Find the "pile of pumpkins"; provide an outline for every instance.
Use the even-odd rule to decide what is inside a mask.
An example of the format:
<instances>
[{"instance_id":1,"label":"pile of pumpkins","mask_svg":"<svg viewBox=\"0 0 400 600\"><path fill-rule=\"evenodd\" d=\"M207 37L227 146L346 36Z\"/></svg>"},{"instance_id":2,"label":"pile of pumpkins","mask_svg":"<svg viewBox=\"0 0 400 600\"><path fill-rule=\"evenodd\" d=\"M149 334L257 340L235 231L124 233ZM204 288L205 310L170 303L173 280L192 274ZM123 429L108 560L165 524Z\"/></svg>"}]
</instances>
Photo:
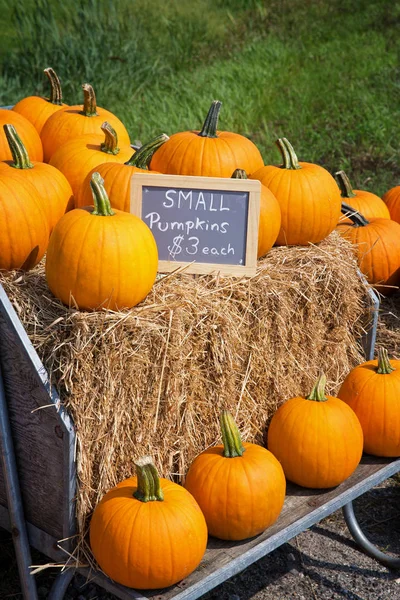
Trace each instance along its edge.
<instances>
[{"instance_id":1,"label":"pile of pumpkins","mask_svg":"<svg viewBox=\"0 0 400 600\"><path fill-rule=\"evenodd\" d=\"M230 413L223 410L220 419L223 444L209 448L197 456L189 468L183 487L160 477L150 457L142 457L135 463L137 476L123 481L106 493L93 512L90 524L90 542L93 553L102 570L113 580L126 586L141 589L156 589L171 586L187 576L199 565L206 549L208 534L224 540L240 541L258 535L275 523L282 510L286 493L286 479L306 488L323 489L335 487L347 479L357 467L363 452L382 457L400 457L400 361L390 361L386 349L379 348L378 359L361 364L350 372L342 384L337 398L325 394L326 378L322 373L309 396L291 398L281 405L273 416L265 436L268 449L260 445L242 442L239 431Z\"/></svg>"},{"instance_id":2,"label":"pile of pumpkins","mask_svg":"<svg viewBox=\"0 0 400 600\"><path fill-rule=\"evenodd\" d=\"M18 102L11 111L0 108L0 123L3 127L0 136L0 270L31 269L46 255L46 276L50 291L65 304L86 310L131 308L144 299L152 287L157 273L157 248L152 233L140 219L130 214L130 182L133 174L149 170L155 173L219 177L253 178L261 181L258 257L263 257L274 245L305 245L320 242L335 229L354 243L361 271L384 293L390 293L400 282L400 186L393 188L381 199L368 192L353 190L344 172L336 173L336 179L321 166L299 161L291 144L284 138L276 140L283 162L278 166L265 166L257 146L243 135L217 130L221 102L213 101L201 130L159 135L134 152L125 125L111 112L97 106L94 88L88 84L83 85L83 105L68 106L62 103L61 84L54 70L44 69L50 83L50 98L28 97Z\"/></svg>"}]
</instances>

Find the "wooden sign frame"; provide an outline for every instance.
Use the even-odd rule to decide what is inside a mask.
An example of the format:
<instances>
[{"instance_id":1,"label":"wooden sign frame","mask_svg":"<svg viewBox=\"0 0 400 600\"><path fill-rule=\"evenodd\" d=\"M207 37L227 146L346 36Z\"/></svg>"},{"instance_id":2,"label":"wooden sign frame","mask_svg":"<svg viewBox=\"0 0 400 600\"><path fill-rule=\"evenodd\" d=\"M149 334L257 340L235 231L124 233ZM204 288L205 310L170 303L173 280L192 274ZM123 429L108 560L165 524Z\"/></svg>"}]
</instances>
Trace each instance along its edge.
<instances>
[{"instance_id":1,"label":"wooden sign frame","mask_svg":"<svg viewBox=\"0 0 400 600\"><path fill-rule=\"evenodd\" d=\"M257 260L259 219L261 184L258 180L208 177L154 174L150 173L135 173L131 179L131 199L130 212L142 218L142 194L143 187L163 187L167 189L182 188L205 191L226 191L244 193L249 193L247 220L246 245L245 260L243 265L234 265L214 263L207 263L198 261L188 262L169 260L159 260L158 271L162 273L169 273L181 267L185 269L185 273L196 274L206 274L218 272L223 275L244 276L253 276L256 272Z\"/></svg>"}]
</instances>

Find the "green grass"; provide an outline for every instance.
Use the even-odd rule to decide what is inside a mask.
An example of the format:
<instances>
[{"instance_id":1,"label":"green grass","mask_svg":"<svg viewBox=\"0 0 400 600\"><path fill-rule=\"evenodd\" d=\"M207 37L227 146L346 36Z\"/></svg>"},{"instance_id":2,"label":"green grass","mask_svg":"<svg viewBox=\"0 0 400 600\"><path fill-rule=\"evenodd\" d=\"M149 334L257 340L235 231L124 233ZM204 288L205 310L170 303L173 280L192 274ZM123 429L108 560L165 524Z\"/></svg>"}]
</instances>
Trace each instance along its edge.
<instances>
[{"instance_id":1,"label":"green grass","mask_svg":"<svg viewBox=\"0 0 400 600\"><path fill-rule=\"evenodd\" d=\"M167 133L199 128L212 100L217 98L223 102L219 128L241 133L251 138L259 147L266 162L280 162L274 142L277 137L285 136L292 142L301 160L317 162L332 171L346 169L355 187L363 187L380 194L400 182L400 79L398 66L400 9L395 3L383 0L330 0L279 0L267 2L259 0L151 0L86 0L61 4L51 0L24 0L16 10L3 0L0 43L1 68L0 103L10 104L31 93L46 94L46 82L41 70L51 65L63 79L65 102L81 104L80 84L87 80L94 85L99 105L114 111L125 123L133 139L144 141L163 131Z\"/></svg>"}]
</instances>

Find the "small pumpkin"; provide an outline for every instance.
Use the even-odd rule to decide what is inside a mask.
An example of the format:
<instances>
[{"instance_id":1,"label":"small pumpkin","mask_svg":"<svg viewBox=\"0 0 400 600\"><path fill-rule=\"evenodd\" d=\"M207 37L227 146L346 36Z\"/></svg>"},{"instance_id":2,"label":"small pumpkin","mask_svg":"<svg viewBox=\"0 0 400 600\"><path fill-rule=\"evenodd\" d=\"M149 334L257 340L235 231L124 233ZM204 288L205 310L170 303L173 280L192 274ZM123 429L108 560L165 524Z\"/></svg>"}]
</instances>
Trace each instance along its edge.
<instances>
[{"instance_id":1,"label":"small pumpkin","mask_svg":"<svg viewBox=\"0 0 400 600\"><path fill-rule=\"evenodd\" d=\"M48 285L53 294L68 306L74 302L80 309L95 310L103 307L115 310L133 307L144 299L149 292L155 280L158 263L158 255L156 243L150 230L142 220L132 214L116 210L112 211L101 177L98 173L94 173L90 184L93 191L94 207L79 208L66 213L56 225L51 236L46 258L46 277Z\"/></svg>"},{"instance_id":2,"label":"small pumpkin","mask_svg":"<svg viewBox=\"0 0 400 600\"><path fill-rule=\"evenodd\" d=\"M337 230L342 236L353 244L359 267L370 283L383 295L389 295L395 291L400 284L400 225L393 220L380 218L368 220L346 203L342 203L343 211L352 221L352 225L339 223Z\"/></svg>"},{"instance_id":3,"label":"small pumpkin","mask_svg":"<svg viewBox=\"0 0 400 600\"><path fill-rule=\"evenodd\" d=\"M123 163L131 157L132 153L132 149L129 143L119 144L117 134L113 128L108 122L104 122L100 128L99 134L87 134L76 137L67 141L55 151L48 163L63 173L71 185L74 195L77 196L85 178L92 169L93 173L99 165L108 162L119 163ZM102 130L104 135L100 135ZM92 204L91 200L88 204Z\"/></svg>"},{"instance_id":4,"label":"small pumpkin","mask_svg":"<svg viewBox=\"0 0 400 600\"><path fill-rule=\"evenodd\" d=\"M5 161L13 159L7 138L3 130L3 126L7 124L13 125L17 130L22 141L30 156L31 160L41 162L43 159L43 150L40 137L33 124L20 114L11 110L4 109L0 109L0 161Z\"/></svg>"},{"instance_id":5,"label":"small pumpkin","mask_svg":"<svg viewBox=\"0 0 400 600\"><path fill-rule=\"evenodd\" d=\"M385 202L390 214L390 218L400 224L400 185L392 188L385 193L382 198L384 202Z\"/></svg>"},{"instance_id":6,"label":"small pumpkin","mask_svg":"<svg viewBox=\"0 0 400 600\"><path fill-rule=\"evenodd\" d=\"M66 106L54 114L47 120L42 129L41 134L45 162L49 162L52 156L59 147L69 140L82 135L91 134L100 134L101 125L106 121L111 125L116 132L121 146L130 144L129 135L124 125L114 114L107 110L97 106L95 93L93 87L89 84L83 84L84 101L83 105Z\"/></svg>"},{"instance_id":7,"label":"small pumpkin","mask_svg":"<svg viewBox=\"0 0 400 600\"><path fill-rule=\"evenodd\" d=\"M209 110L201 131L188 131L176 133L154 153L150 165L150 169L166 174L173 174L195 176L222 177L230 177L236 168L240 168L251 174L263 165L262 157L256 145L247 138L235 133L223 131L217 131L218 120L222 102L214 101Z\"/></svg>"},{"instance_id":8,"label":"small pumpkin","mask_svg":"<svg viewBox=\"0 0 400 600\"><path fill-rule=\"evenodd\" d=\"M340 192L334 179L327 170L318 165L305 162L299 162L292 146L286 138L278 139L276 143L282 155L283 164L279 166L265 166L251 174L251 178L260 180L274 195L280 204L282 221L281 228L275 245L306 245L310 243L318 243L330 234L335 228L340 216L341 204Z\"/></svg>"},{"instance_id":9,"label":"small pumpkin","mask_svg":"<svg viewBox=\"0 0 400 600\"><path fill-rule=\"evenodd\" d=\"M165 479L159 479L155 466L149 457L143 457L135 462L137 476L128 479L109 491L95 508L90 524L90 543L94 556L101 568L111 579L120 584L138 589L156 589L171 586L186 577L198 566L205 552L207 541L207 528L204 517L197 503L188 491L181 486Z\"/></svg>"},{"instance_id":10,"label":"small pumpkin","mask_svg":"<svg viewBox=\"0 0 400 600\"><path fill-rule=\"evenodd\" d=\"M51 68L45 68L44 72L48 78L50 83L50 94L49 98L44 98L37 96L31 96L24 98L14 105L12 110L22 115L32 123L36 129L39 135L45 123L50 116L67 105L62 102L62 90L60 81L55 71Z\"/></svg>"},{"instance_id":11,"label":"small pumpkin","mask_svg":"<svg viewBox=\"0 0 400 600\"><path fill-rule=\"evenodd\" d=\"M351 407L356 414L362 426L364 437L364 451L369 454L385 457L400 457L400 360L389 360L387 349L380 347L378 351L378 359L368 361L354 368L346 377L339 391L338 396Z\"/></svg>"},{"instance_id":12,"label":"small pumpkin","mask_svg":"<svg viewBox=\"0 0 400 600\"><path fill-rule=\"evenodd\" d=\"M341 196L344 201L357 211L363 214L366 219L375 218L381 218L390 219L389 211L383 200L378 196L370 192L363 190L353 190L349 179L344 171L339 171L335 173L335 178L341 191ZM347 223L351 224L351 219L343 217L340 219L340 223Z\"/></svg>"},{"instance_id":13,"label":"small pumpkin","mask_svg":"<svg viewBox=\"0 0 400 600\"><path fill-rule=\"evenodd\" d=\"M63 174L53 166L37 161L31 162L27 151L18 134L13 125L8 124L3 126L4 131L7 138L13 159L12 161L8 161L0 162L0 178L4 175L8 175L21 182L30 182L37 190L40 196L43 209L47 216L50 235L55 225L65 212L73 208L74 202L71 187Z\"/></svg>"},{"instance_id":14,"label":"small pumpkin","mask_svg":"<svg viewBox=\"0 0 400 600\"><path fill-rule=\"evenodd\" d=\"M280 461L287 479L303 487L324 489L337 486L351 475L359 464L363 449L363 435L361 425L354 411L343 401L335 397L325 395L326 376L321 375L309 396L305 398L300 396L289 399L274 413L267 432L267 440L268 448Z\"/></svg>"},{"instance_id":15,"label":"small pumpkin","mask_svg":"<svg viewBox=\"0 0 400 600\"><path fill-rule=\"evenodd\" d=\"M223 411L220 419L223 444L209 448L200 454L191 465L186 476L185 487L197 501L205 517L210 534L223 540L242 540L259 534L272 524L278 518L283 506L286 488L286 482L282 468L277 459L267 450L259 445L248 443L242 444L240 433L229 411Z\"/></svg>"},{"instance_id":16,"label":"small pumpkin","mask_svg":"<svg viewBox=\"0 0 400 600\"><path fill-rule=\"evenodd\" d=\"M79 188L75 198L75 207L86 206L92 204L92 196L90 186L90 180L94 171L98 171L104 180L104 184L108 192L109 199L112 207L122 211L130 212L130 186L132 175L136 173L144 172L148 173L148 165L154 152L170 138L165 134L161 134L143 146L130 157L128 161L122 164L113 161L101 164L89 172L83 183Z\"/></svg>"},{"instance_id":17,"label":"small pumpkin","mask_svg":"<svg viewBox=\"0 0 400 600\"><path fill-rule=\"evenodd\" d=\"M261 259L273 246L279 233L281 224L281 212L279 204L277 200L270 190L261 184L260 205L259 225L258 234L258 246L257 257ZM241 169L236 169L231 178L247 179L247 175L245 171Z\"/></svg>"}]
</instances>

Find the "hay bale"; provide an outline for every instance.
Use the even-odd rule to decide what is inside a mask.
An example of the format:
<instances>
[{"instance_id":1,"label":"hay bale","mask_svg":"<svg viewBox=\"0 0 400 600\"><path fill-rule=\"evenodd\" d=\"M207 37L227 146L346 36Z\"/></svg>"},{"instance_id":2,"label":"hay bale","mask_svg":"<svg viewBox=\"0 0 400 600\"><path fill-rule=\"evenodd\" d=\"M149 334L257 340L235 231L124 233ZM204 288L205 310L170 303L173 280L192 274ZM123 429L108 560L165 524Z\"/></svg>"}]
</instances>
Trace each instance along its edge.
<instances>
[{"instance_id":1,"label":"hay bale","mask_svg":"<svg viewBox=\"0 0 400 600\"><path fill-rule=\"evenodd\" d=\"M321 369L327 373L329 393L335 393L348 371L363 359L357 341L362 333L367 301L364 287L357 275L357 267L349 243L334 233L318 246L275 248L260 262L256 276L250 279L210 276L173 275L158 280L148 297L141 305L129 311L85 313L64 307L50 294L45 281L43 263L30 273L2 275L0 279L64 403L71 413L77 430L79 487L77 509L80 532L85 530L85 520L104 493L122 479L133 474L133 459L144 454L152 454L162 475L181 481L192 459L202 450L220 440L218 416L222 407L230 409L236 418L245 440L261 442L266 424L280 403L291 396L308 393Z\"/></svg>"}]
</instances>

